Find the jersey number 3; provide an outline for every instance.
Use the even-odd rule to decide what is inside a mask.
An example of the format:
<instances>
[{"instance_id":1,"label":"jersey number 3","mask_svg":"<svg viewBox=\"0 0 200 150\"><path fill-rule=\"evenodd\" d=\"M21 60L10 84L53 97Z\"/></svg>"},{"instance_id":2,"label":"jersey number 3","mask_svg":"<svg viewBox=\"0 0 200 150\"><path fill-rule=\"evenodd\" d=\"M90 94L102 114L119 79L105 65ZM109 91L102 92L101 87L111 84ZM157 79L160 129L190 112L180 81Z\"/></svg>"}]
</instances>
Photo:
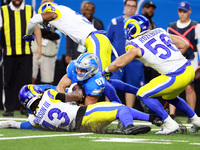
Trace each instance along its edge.
<instances>
[{"instance_id":1,"label":"jersey number 3","mask_svg":"<svg viewBox=\"0 0 200 150\"><path fill-rule=\"evenodd\" d=\"M60 120L63 118L65 119L65 122L61 124L62 128L63 126L67 126L70 122L70 120L67 114L68 113L62 112L61 111L61 110L57 108L55 108L51 109L48 113L48 118L51 120L55 119L53 116L54 113L58 114L57 115L57 119ZM44 127L56 129L56 127L49 123L45 121L44 120L42 124Z\"/></svg>"}]
</instances>

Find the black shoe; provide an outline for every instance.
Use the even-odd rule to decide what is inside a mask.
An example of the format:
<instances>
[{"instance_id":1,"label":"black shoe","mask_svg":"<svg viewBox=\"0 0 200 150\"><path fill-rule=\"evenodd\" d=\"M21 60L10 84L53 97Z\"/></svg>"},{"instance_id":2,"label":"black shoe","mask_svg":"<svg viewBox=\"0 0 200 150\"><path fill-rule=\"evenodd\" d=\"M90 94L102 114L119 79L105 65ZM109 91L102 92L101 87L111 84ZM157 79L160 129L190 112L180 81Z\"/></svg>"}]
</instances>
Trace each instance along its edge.
<instances>
[{"instance_id":1,"label":"black shoe","mask_svg":"<svg viewBox=\"0 0 200 150\"><path fill-rule=\"evenodd\" d=\"M157 126L161 126L163 123L163 122L162 118L156 115L152 114L150 114L149 121L153 124Z\"/></svg>"},{"instance_id":2,"label":"black shoe","mask_svg":"<svg viewBox=\"0 0 200 150\"><path fill-rule=\"evenodd\" d=\"M142 134L147 133L151 130L151 127L149 126L143 126L145 125L140 126L128 125L125 130L124 129L125 134L130 135Z\"/></svg>"},{"instance_id":3,"label":"black shoe","mask_svg":"<svg viewBox=\"0 0 200 150\"><path fill-rule=\"evenodd\" d=\"M125 129L125 127L123 123L119 120L118 121L117 129L113 132L116 133L123 133Z\"/></svg>"},{"instance_id":4,"label":"black shoe","mask_svg":"<svg viewBox=\"0 0 200 150\"><path fill-rule=\"evenodd\" d=\"M14 116L14 113L9 111L5 111L3 114L3 116L10 117Z\"/></svg>"},{"instance_id":5,"label":"black shoe","mask_svg":"<svg viewBox=\"0 0 200 150\"><path fill-rule=\"evenodd\" d=\"M176 120L176 116L174 115L170 115L170 117L174 120Z\"/></svg>"},{"instance_id":6,"label":"black shoe","mask_svg":"<svg viewBox=\"0 0 200 150\"><path fill-rule=\"evenodd\" d=\"M27 118L28 116L28 112L26 108L22 108L21 106L20 111L21 114L26 116Z\"/></svg>"}]
</instances>

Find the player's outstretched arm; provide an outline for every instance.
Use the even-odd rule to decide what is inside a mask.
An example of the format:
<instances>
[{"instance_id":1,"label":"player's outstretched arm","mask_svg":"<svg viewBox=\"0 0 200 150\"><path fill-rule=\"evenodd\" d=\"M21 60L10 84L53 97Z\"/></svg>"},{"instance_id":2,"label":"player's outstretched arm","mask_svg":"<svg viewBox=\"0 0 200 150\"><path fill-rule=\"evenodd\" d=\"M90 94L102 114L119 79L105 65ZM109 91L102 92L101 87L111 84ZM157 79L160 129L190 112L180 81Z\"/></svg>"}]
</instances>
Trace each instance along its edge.
<instances>
[{"instance_id":1,"label":"player's outstretched arm","mask_svg":"<svg viewBox=\"0 0 200 150\"><path fill-rule=\"evenodd\" d=\"M127 51L127 52L116 59L104 70L106 73L116 71L123 67L133 60L133 59L137 57L141 57L141 52L140 48L132 48Z\"/></svg>"},{"instance_id":2,"label":"player's outstretched arm","mask_svg":"<svg viewBox=\"0 0 200 150\"><path fill-rule=\"evenodd\" d=\"M37 24L43 24L43 22L47 22L48 24L48 22L53 20L57 18L58 17L56 13L52 12L45 12L47 13L38 14L33 16L29 21L28 27L27 30L27 36L31 36Z\"/></svg>"},{"instance_id":3,"label":"player's outstretched arm","mask_svg":"<svg viewBox=\"0 0 200 150\"><path fill-rule=\"evenodd\" d=\"M31 36L32 35L34 30L37 25L38 24L42 24L43 23L43 19L41 14L36 14L38 15L34 15L29 21L28 28L27 26L27 31L26 35L29 36Z\"/></svg>"},{"instance_id":4,"label":"player's outstretched arm","mask_svg":"<svg viewBox=\"0 0 200 150\"><path fill-rule=\"evenodd\" d=\"M171 38L174 45L180 50L183 55L189 47L189 43L184 39L179 36L171 34L169 34L170 38Z\"/></svg>"}]
</instances>

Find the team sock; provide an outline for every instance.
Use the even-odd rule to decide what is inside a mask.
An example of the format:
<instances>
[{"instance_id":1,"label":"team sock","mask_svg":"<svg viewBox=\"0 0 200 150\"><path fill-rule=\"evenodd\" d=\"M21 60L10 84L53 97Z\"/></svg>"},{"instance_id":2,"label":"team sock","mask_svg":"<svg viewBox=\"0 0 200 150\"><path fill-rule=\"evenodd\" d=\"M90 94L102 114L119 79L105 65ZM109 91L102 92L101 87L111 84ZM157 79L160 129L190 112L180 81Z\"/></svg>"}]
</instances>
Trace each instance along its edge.
<instances>
[{"instance_id":1,"label":"team sock","mask_svg":"<svg viewBox=\"0 0 200 150\"><path fill-rule=\"evenodd\" d=\"M104 93L108 98L111 102L115 102L122 103L118 96L116 91L114 87L106 80L105 81L105 88Z\"/></svg>"},{"instance_id":2,"label":"team sock","mask_svg":"<svg viewBox=\"0 0 200 150\"><path fill-rule=\"evenodd\" d=\"M127 93L131 93L136 95L137 92L139 88L136 87L126 83L120 80L115 79L111 79L109 80L110 84L112 84L117 91Z\"/></svg>"},{"instance_id":3,"label":"team sock","mask_svg":"<svg viewBox=\"0 0 200 150\"><path fill-rule=\"evenodd\" d=\"M186 101L179 97L174 98L176 99L170 100L165 100L167 101L171 104L173 105L178 109L187 114L189 118L193 117L195 114L195 113L192 109L186 102Z\"/></svg>"},{"instance_id":4,"label":"team sock","mask_svg":"<svg viewBox=\"0 0 200 150\"><path fill-rule=\"evenodd\" d=\"M140 97L139 95L139 97L146 106L153 112L159 116L164 120L168 117L168 114L167 113L160 102L155 98L148 98Z\"/></svg>"}]
</instances>

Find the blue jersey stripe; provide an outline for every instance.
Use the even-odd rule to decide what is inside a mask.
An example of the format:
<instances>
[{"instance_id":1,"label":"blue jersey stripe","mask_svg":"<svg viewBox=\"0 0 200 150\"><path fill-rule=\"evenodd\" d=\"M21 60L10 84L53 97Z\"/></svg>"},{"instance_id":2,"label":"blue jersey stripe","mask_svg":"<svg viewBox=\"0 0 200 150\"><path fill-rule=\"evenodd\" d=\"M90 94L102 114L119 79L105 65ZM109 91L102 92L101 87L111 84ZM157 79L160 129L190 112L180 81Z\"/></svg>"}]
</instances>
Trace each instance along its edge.
<instances>
[{"instance_id":1,"label":"blue jersey stripe","mask_svg":"<svg viewBox=\"0 0 200 150\"><path fill-rule=\"evenodd\" d=\"M95 52L96 50L96 55L99 59L99 68L101 72L102 70L102 65L100 53L100 44L98 39L95 34L91 34L91 38L93 39L95 43L96 48Z\"/></svg>"},{"instance_id":2,"label":"blue jersey stripe","mask_svg":"<svg viewBox=\"0 0 200 150\"><path fill-rule=\"evenodd\" d=\"M84 116L87 116L95 112L100 111L111 111L115 110L119 108L119 106L113 106L109 107L99 107L92 109L91 110L91 111L86 112Z\"/></svg>"}]
</instances>

